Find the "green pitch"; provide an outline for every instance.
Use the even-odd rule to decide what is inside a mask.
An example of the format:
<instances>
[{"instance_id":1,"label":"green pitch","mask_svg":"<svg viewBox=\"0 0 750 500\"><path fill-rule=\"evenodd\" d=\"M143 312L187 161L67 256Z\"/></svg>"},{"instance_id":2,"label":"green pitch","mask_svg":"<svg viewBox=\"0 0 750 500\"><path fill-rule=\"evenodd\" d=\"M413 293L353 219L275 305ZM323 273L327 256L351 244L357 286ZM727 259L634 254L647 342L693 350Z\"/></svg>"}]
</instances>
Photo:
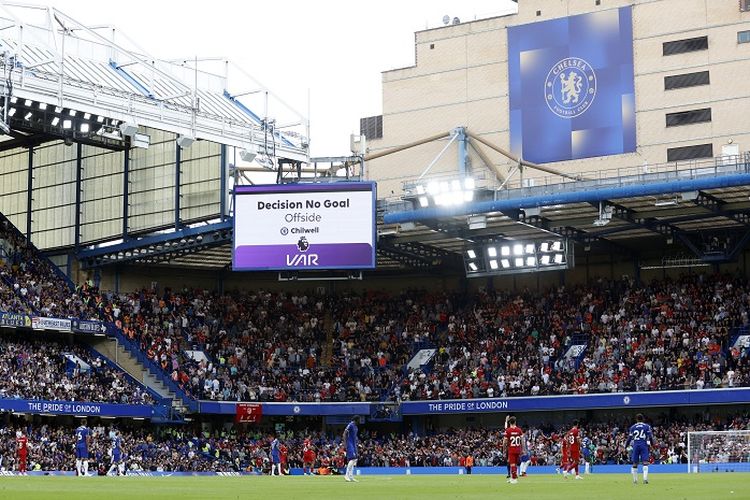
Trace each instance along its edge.
<instances>
[{"instance_id":1,"label":"green pitch","mask_svg":"<svg viewBox=\"0 0 750 500\"><path fill-rule=\"evenodd\" d=\"M88 478L62 477L0 477L0 499L28 500L43 499L131 500L161 499L191 500L222 499L342 499L470 499L491 498L558 499L569 498L578 500L582 498L639 500L652 499L750 499L750 473L722 473L697 475L679 474L652 474L648 485L633 485L629 475L600 474L587 476L581 481L565 480L560 476L540 475L519 479L519 485L506 484L504 476L458 476L362 476L357 483L346 483L342 477L200 477L160 478L126 477L117 478L95 477Z\"/></svg>"}]
</instances>

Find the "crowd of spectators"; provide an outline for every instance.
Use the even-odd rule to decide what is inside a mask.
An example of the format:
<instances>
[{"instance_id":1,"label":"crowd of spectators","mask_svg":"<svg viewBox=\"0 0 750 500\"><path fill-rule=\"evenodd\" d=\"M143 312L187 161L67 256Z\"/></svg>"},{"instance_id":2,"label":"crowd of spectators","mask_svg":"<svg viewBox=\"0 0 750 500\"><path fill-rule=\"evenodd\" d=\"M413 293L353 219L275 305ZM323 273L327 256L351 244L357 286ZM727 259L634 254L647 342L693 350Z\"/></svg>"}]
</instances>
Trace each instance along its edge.
<instances>
[{"instance_id":1,"label":"crowd of spectators","mask_svg":"<svg viewBox=\"0 0 750 500\"><path fill-rule=\"evenodd\" d=\"M600 280L586 285L558 286L541 292L484 290L471 293L409 291L393 294L372 292L330 295L259 291L220 293L197 289L144 289L127 293L103 292L88 281L72 291L21 236L7 228L0 236L6 255L0 291L1 305L11 310L28 309L43 315L97 319L112 323L188 394L198 399L264 401L387 401L476 398L748 386L750 382L750 344L730 345L738 330L749 327L750 286L747 279L725 275L694 275L639 284L630 279ZM428 364L409 368L408 363L419 347L435 348L435 355ZM580 356L566 355L577 342L584 346Z\"/></svg>"},{"instance_id":2,"label":"crowd of spectators","mask_svg":"<svg viewBox=\"0 0 750 500\"><path fill-rule=\"evenodd\" d=\"M120 429L127 469L131 471L168 471L263 472L269 470L271 435L257 430L243 432L232 426L211 432L198 427L141 427L134 429ZM506 462L501 450L502 429L448 429L419 436L412 434L382 433L371 430L365 425L360 431L360 446L358 466L424 467L462 466L466 457L471 456L476 466L503 466ZM17 430L23 430L29 438L31 470L74 470L74 428L52 424L33 426L16 424L0 429L0 470L13 470L15 465L15 439ZM705 416L694 419L657 419L653 422L655 443L651 458L654 463L687 463L687 432L704 430L746 430L750 424L748 416L736 416L718 421ZM316 453L315 468L334 471L344 465L341 435L302 430L282 432L277 436L282 444L287 468L302 467L302 451L306 440ZM593 465L629 463L629 451L625 446L629 421L622 420L582 425L582 435L592 442ZM560 461L560 442L568 427L541 425L524 429L529 443L531 465L558 465ZM693 458L706 464L726 461L750 463L750 440L723 436L705 445L705 453ZM91 442L91 470L107 471L114 427L94 426Z\"/></svg>"},{"instance_id":3,"label":"crowd of spectators","mask_svg":"<svg viewBox=\"0 0 750 500\"><path fill-rule=\"evenodd\" d=\"M147 390L130 380L118 369L99 357L83 346L45 340L22 340L0 335L0 398L9 398L35 400L104 402L130 404L154 404L154 400Z\"/></svg>"}]
</instances>

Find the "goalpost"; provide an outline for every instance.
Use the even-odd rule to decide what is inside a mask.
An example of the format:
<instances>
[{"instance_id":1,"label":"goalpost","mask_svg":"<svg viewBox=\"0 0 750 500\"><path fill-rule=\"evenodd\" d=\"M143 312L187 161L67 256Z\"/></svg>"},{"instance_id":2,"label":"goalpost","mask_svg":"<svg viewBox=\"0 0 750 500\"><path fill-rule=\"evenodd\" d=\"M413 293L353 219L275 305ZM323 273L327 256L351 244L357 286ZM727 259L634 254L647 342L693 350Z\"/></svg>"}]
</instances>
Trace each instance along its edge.
<instances>
[{"instance_id":1,"label":"goalpost","mask_svg":"<svg viewBox=\"0 0 750 500\"><path fill-rule=\"evenodd\" d=\"M727 431L711 431L689 432L687 441L688 473L725 472L750 472L750 430L729 430Z\"/></svg>"}]
</instances>

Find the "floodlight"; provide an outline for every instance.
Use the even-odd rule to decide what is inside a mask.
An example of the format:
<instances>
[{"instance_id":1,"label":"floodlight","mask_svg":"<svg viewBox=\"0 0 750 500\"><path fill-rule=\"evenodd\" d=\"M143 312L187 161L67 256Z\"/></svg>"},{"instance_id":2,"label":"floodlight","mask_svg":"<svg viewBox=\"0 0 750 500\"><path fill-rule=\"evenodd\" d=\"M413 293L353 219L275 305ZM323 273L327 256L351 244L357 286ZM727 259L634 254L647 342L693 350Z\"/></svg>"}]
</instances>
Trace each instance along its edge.
<instances>
[{"instance_id":1,"label":"floodlight","mask_svg":"<svg viewBox=\"0 0 750 500\"><path fill-rule=\"evenodd\" d=\"M421 195L426 193L425 187L421 184L416 186L416 192Z\"/></svg>"},{"instance_id":2,"label":"floodlight","mask_svg":"<svg viewBox=\"0 0 750 500\"><path fill-rule=\"evenodd\" d=\"M556 241L552 243L551 250L554 251L558 251L558 252L562 250L562 242L560 241Z\"/></svg>"},{"instance_id":3,"label":"floodlight","mask_svg":"<svg viewBox=\"0 0 750 500\"><path fill-rule=\"evenodd\" d=\"M523 267L524 263L524 261L522 257L517 257L514 262L516 267Z\"/></svg>"},{"instance_id":4,"label":"floodlight","mask_svg":"<svg viewBox=\"0 0 750 500\"><path fill-rule=\"evenodd\" d=\"M519 256L517 255L522 255L524 251L523 249L523 245L521 244L515 244L513 247L513 254Z\"/></svg>"},{"instance_id":5,"label":"floodlight","mask_svg":"<svg viewBox=\"0 0 750 500\"><path fill-rule=\"evenodd\" d=\"M501 262L501 264L503 268L507 268L510 267L510 261L507 259L502 259Z\"/></svg>"},{"instance_id":6,"label":"floodlight","mask_svg":"<svg viewBox=\"0 0 750 500\"><path fill-rule=\"evenodd\" d=\"M548 252L549 250L549 243L547 242L542 242L540 246L540 251L543 252Z\"/></svg>"},{"instance_id":7,"label":"floodlight","mask_svg":"<svg viewBox=\"0 0 750 500\"><path fill-rule=\"evenodd\" d=\"M33 115L33 113L32 112L28 112L24 117L24 120L30 120L30 119Z\"/></svg>"},{"instance_id":8,"label":"floodlight","mask_svg":"<svg viewBox=\"0 0 750 500\"><path fill-rule=\"evenodd\" d=\"M42 103L40 102L38 106L40 110L45 110L47 109L47 105L46 103Z\"/></svg>"},{"instance_id":9,"label":"floodlight","mask_svg":"<svg viewBox=\"0 0 750 500\"><path fill-rule=\"evenodd\" d=\"M418 200L420 205L420 207L425 208L429 206L428 198L424 196L420 196Z\"/></svg>"},{"instance_id":10,"label":"floodlight","mask_svg":"<svg viewBox=\"0 0 750 500\"><path fill-rule=\"evenodd\" d=\"M26 107L31 107L33 104L33 102L34 101L26 99L24 104L25 104Z\"/></svg>"},{"instance_id":11,"label":"floodlight","mask_svg":"<svg viewBox=\"0 0 750 500\"><path fill-rule=\"evenodd\" d=\"M80 126L80 132L83 133L88 133L90 129L90 127L88 123L82 123Z\"/></svg>"},{"instance_id":12,"label":"floodlight","mask_svg":"<svg viewBox=\"0 0 750 500\"><path fill-rule=\"evenodd\" d=\"M526 262L527 266L535 266L536 264L536 257L531 256L526 258Z\"/></svg>"},{"instance_id":13,"label":"floodlight","mask_svg":"<svg viewBox=\"0 0 750 500\"><path fill-rule=\"evenodd\" d=\"M549 265L551 260L551 259L550 255L543 255L540 259L541 264L544 265Z\"/></svg>"},{"instance_id":14,"label":"floodlight","mask_svg":"<svg viewBox=\"0 0 750 500\"><path fill-rule=\"evenodd\" d=\"M530 243L531 244L526 244L525 248L525 252L528 254L533 254L535 251L535 245Z\"/></svg>"},{"instance_id":15,"label":"floodlight","mask_svg":"<svg viewBox=\"0 0 750 500\"><path fill-rule=\"evenodd\" d=\"M496 247L492 246L487 248L487 252L489 257L493 257L491 258L497 257L497 251Z\"/></svg>"},{"instance_id":16,"label":"floodlight","mask_svg":"<svg viewBox=\"0 0 750 500\"><path fill-rule=\"evenodd\" d=\"M89 113L84 113L83 118L85 120L89 120L91 118L91 114Z\"/></svg>"},{"instance_id":17,"label":"floodlight","mask_svg":"<svg viewBox=\"0 0 750 500\"><path fill-rule=\"evenodd\" d=\"M470 259L475 259L476 257L476 252L473 250L471 249L467 251L467 254Z\"/></svg>"},{"instance_id":18,"label":"floodlight","mask_svg":"<svg viewBox=\"0 0 750 500\"><path fill-rule=\"evenodd\" d=\"M501 255L504 256L509 256L510 254L510 247L508 246L502 246L501 249Z\"/></svg>"},{"instance_id":19,"label":"floodlight","mask_svg":"<svg viewBox=\"0 0 750 500\"><path fill-rule=\"evenodd\" d=\"M489 261L490 267L493 271L494 270L498 269L498 261L493 259Z\"/></svg>"},{"instance_id":20,"label":"floodlight","mask_svg":"<svg viewBox=\"0 0 750 500\"><path fill-rule=\"evenodd\" d=\"M63 127L64 129L68 129L72 128L72 121L68 119L67 119L63 121Z\"/></svg>"},{"instance_id":21,"label":"floodlight","mask_svg":"<svg viewBox=\"0 0 750 500\"><path fill-rule=\"evenodd\" d=\"M183 136L181 135L177 137L176 141L177 145L181 148L187 148L191 146L195 140L194 138L187 136Z\"/></svg>"},{"instance_id":22,"label":"floodlight","mask_svg":"<svg viewBox=\"0 0 750 500\"><path fill-rule=\"evenodd\" d=\"M478 269L477 265L473 262L470 262L468 265L471 271L477 271Z\"/></svg>"},{"instance_id":23,"label":"floodlight","mask_svg":"<svg viewBox=\"0 0 750 500\"><path fill-rule=\"evenodd\" d=\"M16 108L10 108L9 112L8 110L8 115L12 117L13 116L14 116L16 112Z\"/></svg>"},{"instance_id":24,"label":"floodlight","mask_svg":"<svg viewBox=\"0 0 750 500\"><path fill-rule=\"evenodd\" d=\"M557 264L562 264L564 259L564 258L563 254L555 254L554 258L554 262Z\"/></svg>"},{"instance_id":25,"label":"floodlight","mask_svg":"<svg viewBox=\"0 0 750 500\"><path fill-rule=\"evenodd\" d=\"M72 109L70 109L68 114L72 117L75 117L77 113L77 111Z\"/></svg>"},{"instance_id":26,"label":"floodlight","mask_svg":"<svg viewBox=\"0 0 750 500\"><path fill-rule=\"evenodd\" d=\"M464 189L473 191L475 188L475 180L471 177L466 177L464 180Z\"/></svg>"}]
</instances>

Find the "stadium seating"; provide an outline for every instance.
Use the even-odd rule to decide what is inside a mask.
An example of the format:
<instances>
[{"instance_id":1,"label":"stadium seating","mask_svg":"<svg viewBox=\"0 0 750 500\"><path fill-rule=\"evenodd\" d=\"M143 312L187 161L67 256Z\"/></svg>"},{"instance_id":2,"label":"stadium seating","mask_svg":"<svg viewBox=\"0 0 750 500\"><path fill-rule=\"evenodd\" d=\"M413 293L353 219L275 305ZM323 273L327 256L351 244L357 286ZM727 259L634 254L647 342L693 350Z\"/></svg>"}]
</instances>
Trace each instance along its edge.
<instances>
[{"instance_id":1,"label":"stadium seating","mask_svg":"<svg viewBox=\"0 0 750 500\"><path fill-rule=\"evenodd\" d=\"M556 288L541 292L482 291L471 294L418 292L346 294L323 298L304 294L252 291L220 294L203 290L144 290L122 294L100 291L88 281L74 291L11 225L0 237L7 256L0 292L3 307L49 316L100 319L111 323L136 344L169 378L196 399L264 401L360 401L450 399L745 386L750 384L750 345L732 345L735 338L748 324L747 298L750 287L747 280L725 276L689 276L639 285L627 279ZM418 347L431 346L437 354L425 366L406 367ZM206 355L201 361L186 355L185 350L200 350ZM565 355L576 342L582 349L578 356Z\"/></svg>"},{"instance_id":2,"label":"stadium seating","mask_svg":"<svg viewBox=\"0 0 750 500\"><path fill-rule=\"evenodd\" d=\"M132 404L154 404L154 399L147 390L132 381L114 366L82 346L66 344L49 340L26 340L10 339L6 336L0 336L0 397L5 398L32 400L101 402Z\"/></svg>"}]
</instances>

